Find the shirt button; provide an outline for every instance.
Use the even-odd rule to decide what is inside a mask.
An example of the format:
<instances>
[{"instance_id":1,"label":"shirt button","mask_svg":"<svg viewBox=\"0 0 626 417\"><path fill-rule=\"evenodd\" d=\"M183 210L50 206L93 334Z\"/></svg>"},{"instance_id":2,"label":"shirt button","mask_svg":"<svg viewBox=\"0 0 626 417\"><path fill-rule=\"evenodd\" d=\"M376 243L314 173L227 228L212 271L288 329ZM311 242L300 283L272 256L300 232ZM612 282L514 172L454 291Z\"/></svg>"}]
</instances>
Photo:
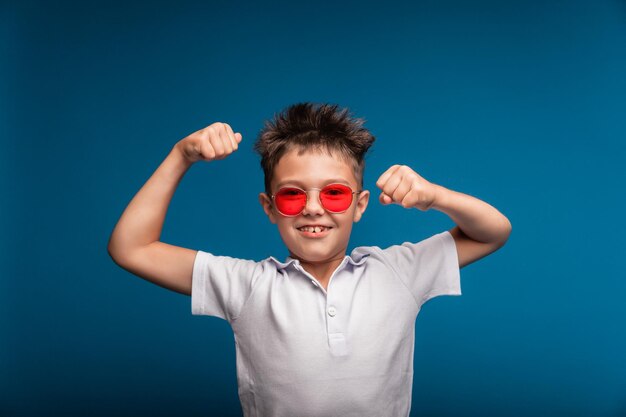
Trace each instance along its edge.
<instances>
[{"instance_id":1,"label":"shirt button","mask_svg":"<svg viewBox=\"0 0 626 417\"><path fill-rule=\"evenodd\" d=\"M336 308L332 306L328 308L328 315L332 317L334 317L336 314Z\"/></svg>"}]
</instances>

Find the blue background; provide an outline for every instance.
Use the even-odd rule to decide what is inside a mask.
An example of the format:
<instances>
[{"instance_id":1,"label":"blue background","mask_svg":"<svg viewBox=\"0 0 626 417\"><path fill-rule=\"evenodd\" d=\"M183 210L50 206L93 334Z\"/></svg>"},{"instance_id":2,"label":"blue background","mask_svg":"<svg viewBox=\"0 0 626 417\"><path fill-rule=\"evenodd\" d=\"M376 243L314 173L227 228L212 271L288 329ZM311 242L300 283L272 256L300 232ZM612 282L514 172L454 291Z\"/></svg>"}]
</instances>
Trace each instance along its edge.
<instances>
[{"instance_id":1,"label":"blue background","mask_svg":"<svg viewBox=\"0 0 626 417\"><path fill-rule=\"evenodd\" d=\"M161 240L176 245L255 260L287 254L274 227L265 217L256 199L264 180L252 144L265 119L297 101L329 102L350 108L378 138L367 159L365 185L373 191L376 178L393 163L407 164L431 182L481 198L510 218L514 230L505 248L461 270L463 297L439 297L426 304L418 317L412 416L541 415L564 416L626 416L626 277L622 268L625 251L623 222L626 122L626 4L622 1L442 1L366 3L358 2L143 2L11 2L0 5L0 173L2 192L0 265L0 416L82 415L195 416L239 415L233 336L228 323L217 318L191 315L189 298L141 280L117 266L106 253L108 238L125 207L179 139L216 121L227 122L244 135L240 150L224 161L196 164L187 172L170 205ZM417 241L455 226L444 213L381 206L375 199L353 233L351 247ZM236 201L234 208L219 201Z\"/></svg>"}]
</instances>

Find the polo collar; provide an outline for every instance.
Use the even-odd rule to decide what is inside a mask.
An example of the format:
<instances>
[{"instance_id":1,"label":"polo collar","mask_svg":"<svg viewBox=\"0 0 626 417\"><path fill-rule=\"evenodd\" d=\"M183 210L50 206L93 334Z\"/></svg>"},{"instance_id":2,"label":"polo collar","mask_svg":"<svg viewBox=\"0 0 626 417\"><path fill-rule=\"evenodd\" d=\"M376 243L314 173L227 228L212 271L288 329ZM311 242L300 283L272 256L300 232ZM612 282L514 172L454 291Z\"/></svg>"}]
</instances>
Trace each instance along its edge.
<instances>
[{"instance_id":1,"label":"polo collar","mask_svg":"<svg viewBox=\"0 0 626 417\"><path fill-rule=\"evenodd\" d=\"M349 263L354 266L358 266L363 265L369 256L369 254L355 254L353 250L353 252L350 256L346 255L343 260L340 266ZM289 265L293 265L295 267L300 267L300 261L289 256L287 256L286 261L282 262L272 256L268 257L276 264L278 270L282 270L286 269Z\"/></svg>"}]
</instances>

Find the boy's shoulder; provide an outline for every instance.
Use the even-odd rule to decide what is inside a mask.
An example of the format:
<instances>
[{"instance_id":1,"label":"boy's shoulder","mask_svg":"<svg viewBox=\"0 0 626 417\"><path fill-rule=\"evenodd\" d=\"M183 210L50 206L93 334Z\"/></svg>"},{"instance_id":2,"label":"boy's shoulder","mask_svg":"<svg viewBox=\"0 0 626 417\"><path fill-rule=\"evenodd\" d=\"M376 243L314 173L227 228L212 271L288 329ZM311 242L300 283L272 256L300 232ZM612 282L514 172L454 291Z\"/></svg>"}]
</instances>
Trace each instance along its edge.
<instances>
[{"instance_id":1,"label":"boy's shoulder","mask_svg":"<svg viewBox=\"0 0 626 417\"><path fill-rule=\"evenodd\" d=\"M413 252L418 252L435 247L441 247L441 242L447 238L450 234L448 230L428 236L427 236L420 240L412 241L405 241L401 243L395 243L384 246L356 246L351 252L350 257L357 261L358 261L368 256L381 257L379 256L385 257L393 253L410 251Z\"/></svg>"},{"instance_id":2,"label":"boy's shoulder","mask_svg":"<svg viewBox=\"0 0 626 417\"><path fill-rule=\"evenodd\" d=\"M354 249L365 248L375 248L379 249L384 250L391 248L400 246L415 245L426 245L433 244L433 242L438 242L442 239L447 238L446 234L451 236L448 230L443 231L424 236L420 239L399 241L395 243L390 243L386 245L380 246L361 246Z\"/></svg>"}]
</instances>

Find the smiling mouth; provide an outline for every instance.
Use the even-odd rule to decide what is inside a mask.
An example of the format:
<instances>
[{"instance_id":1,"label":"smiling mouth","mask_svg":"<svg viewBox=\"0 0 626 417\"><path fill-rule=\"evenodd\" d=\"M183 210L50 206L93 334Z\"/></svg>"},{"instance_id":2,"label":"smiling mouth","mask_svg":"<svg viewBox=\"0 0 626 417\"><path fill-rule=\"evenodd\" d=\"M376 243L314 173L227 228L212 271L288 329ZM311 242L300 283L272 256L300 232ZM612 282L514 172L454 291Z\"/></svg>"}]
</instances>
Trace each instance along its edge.
<instances>
[{"instance_id":1,"label":"smiling mouth","mask_svg":"<svg viewBox=\"0 0 626 417\"><path fill-rule=\"evenodd\" d=\"M321 233L329 230L333 227L319 226L303 226L303 227L296 228L301 232L314 233L312 234Z\"/></svg>"}]
</instances>

